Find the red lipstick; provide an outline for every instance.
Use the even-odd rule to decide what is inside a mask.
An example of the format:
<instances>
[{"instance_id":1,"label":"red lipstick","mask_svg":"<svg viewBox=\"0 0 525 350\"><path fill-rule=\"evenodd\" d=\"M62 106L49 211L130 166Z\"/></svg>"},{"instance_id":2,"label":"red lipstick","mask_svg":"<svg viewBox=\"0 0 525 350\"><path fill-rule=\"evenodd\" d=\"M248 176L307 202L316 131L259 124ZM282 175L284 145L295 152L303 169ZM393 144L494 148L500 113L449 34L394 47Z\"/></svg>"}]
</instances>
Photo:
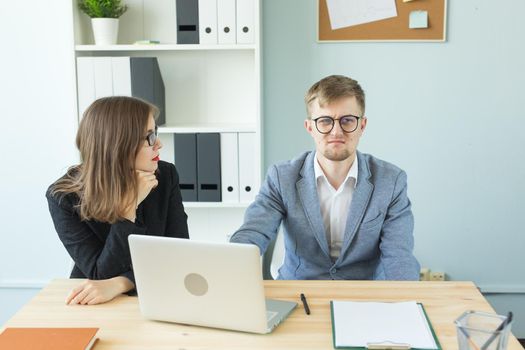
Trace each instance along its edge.
<instances>
[{"instance_id":1,"label":"red lipstick","mask_svg":"<svg viewBox=\"0 0 525 350\"><path fill-rule=\"evenodd\" d=\"M158 162L160 159L158 155L156 157L152 159L153 161Z\"/></svg>"}]
</instances>

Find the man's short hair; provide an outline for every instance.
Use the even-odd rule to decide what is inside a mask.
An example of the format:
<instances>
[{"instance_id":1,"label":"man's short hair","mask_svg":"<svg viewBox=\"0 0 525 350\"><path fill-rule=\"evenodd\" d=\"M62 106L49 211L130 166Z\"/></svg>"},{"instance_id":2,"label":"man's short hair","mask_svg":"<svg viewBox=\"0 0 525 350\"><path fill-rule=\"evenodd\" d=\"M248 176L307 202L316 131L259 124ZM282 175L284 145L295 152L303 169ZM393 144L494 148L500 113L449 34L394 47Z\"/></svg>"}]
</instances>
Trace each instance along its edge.
<instances>
[{"instance_id":1,"label":"man's short hair","mask_svg":"<svg viewBox=\"0 0 525 350\"><path fill-rule=\"evenodd\" d=\"M311 118L310 107L312 102L317 99L320 106L323 107L345 97L355 97L363 115L365 111L365 93L357 81L345 76L339 75L332 75L322 79L314 84L308 91L305 96L305 102L307 110L308 118Z\"/></svg>"}]
</instances>

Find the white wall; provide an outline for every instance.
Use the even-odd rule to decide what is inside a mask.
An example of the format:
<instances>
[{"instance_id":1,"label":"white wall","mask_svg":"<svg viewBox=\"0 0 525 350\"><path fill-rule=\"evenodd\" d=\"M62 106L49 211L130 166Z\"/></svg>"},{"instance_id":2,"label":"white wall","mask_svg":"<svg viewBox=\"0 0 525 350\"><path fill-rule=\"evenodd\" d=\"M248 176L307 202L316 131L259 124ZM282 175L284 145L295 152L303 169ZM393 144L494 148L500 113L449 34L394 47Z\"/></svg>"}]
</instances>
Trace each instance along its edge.
<instances>
[{"instance_id":1,"label":"white wall","mask_svg":"<svg viewBox=\"0 0 525 350\"><path fill-rule=\"evenodd\" d=\"M13 306L24 303L28 297L35 292L30 289L39 287L52 278L69 276L69 258L56 234L48 212L45 192L48 186L66 170L68 166L78 162L78 158L74 143L76 128L75 79L72 22L72 2L68 0L52 1L4 1L0 11L0 32L2 36L0 63L1 134L0 139L0 289L0 321L5 320L7 310L13 311Z\"/></svg>"}]
</instances>

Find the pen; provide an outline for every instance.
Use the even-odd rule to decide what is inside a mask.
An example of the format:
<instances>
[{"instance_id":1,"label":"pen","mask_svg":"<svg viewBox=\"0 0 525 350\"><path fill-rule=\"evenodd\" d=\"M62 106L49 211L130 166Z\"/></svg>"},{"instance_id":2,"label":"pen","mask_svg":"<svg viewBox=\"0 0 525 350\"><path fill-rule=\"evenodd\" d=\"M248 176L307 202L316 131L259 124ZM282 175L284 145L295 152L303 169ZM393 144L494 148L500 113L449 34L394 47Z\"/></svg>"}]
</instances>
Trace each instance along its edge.
<instances>
[{"instance_id":1,"label":"pen","mask_svg":"<svg viewBox=\"0 0 525 350\"><path fill-rule=\"evenodd\" d=\"M302 292L300 295L300 297L304 307L305 313L308 315L310 315L310 310L305 296Z\"/></svg>"}]
</instances>

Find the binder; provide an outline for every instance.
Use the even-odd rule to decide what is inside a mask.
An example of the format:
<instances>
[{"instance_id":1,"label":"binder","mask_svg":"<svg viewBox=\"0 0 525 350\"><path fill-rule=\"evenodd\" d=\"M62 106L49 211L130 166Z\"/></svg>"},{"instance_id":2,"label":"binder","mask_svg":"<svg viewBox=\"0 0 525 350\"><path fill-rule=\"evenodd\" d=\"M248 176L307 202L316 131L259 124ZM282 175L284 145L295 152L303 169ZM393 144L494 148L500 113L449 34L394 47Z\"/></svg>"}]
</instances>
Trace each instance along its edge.
<instances>
[{"instance_id":1,"label":"binder","mask_svg":"<svg viewBox=\"0 0 525 350\"><path fill-rule=\"evenodd\" d=\"M112 65L112 70L113 92L113 96L132 96L131 86L130 63L130 57L111 57Z\"/></svg>"},{"instance_id":2,"label":"binder","mask_svg":"<svg viewBox=\"0 0 525 350\"><path fill-rule=\"evenodd\" d=\"M227 203L239 202L239 167L238 144L238 133L220 133L221 167L221 184L222 202L229 202Z\"/></svg>"},{"instance_id":3,"label":"binder","mask_svg":"<svg viewBox=\"0 0 525 350\"><path fill-rule=\"evenodd\" d=\"M237 0L236 7L236 22L237 31L236 29L237 41L238 44L250 44L254 43L255 33L254 35L255 11L255 0Z\"/></svg>"},{"instance_id":4,"label":"binder","mask_svg":"<svg viewBox=\"0 0 525 350\"><path fill-rule=\"evenodd\" d=\"M218 44L236 44L236 5L235 0L217 0L217 12L218 34Z\"/></svg>"},{"instance_id":5,"label":"binder","mask_svg":"<svg viewBox=\"0 0 525 350\"><path fill-rule=\"evenodd\" d=\"M340 301L330 301L333 345L337 349L389 349L402 350L406 349L427 350L442 350L441 346L422 303L410 302L387 303Z\"/></svg>"},{"instance_id":6,"label":"binder","mask_svg":"<svg viewBox=\"0 0 525 350\"><path fill-rule=\"evenodd\" d=\"M199 44L217 44L218 40L217 29L217 2L222 0L198 0L199 22Z\"/></svg>"},{"instance_id":7,"label":"binder","mask_svg":"<svg viewBox=\"0 0 525 350\"><path fill-rule=\"evenodd\" d=\"M104 97L113 96L112 64L111 58L105 57L94 57L93 60L95 83L95 99Z\"/></svg>"},{"instance_id":8,"label":"binder","mask_svg":"<svg viewBox=\"0 0 525 350\"><path fill-rule=\"evenodd\" d=\"M143 99L157 106L160 112L157 122L158 126L164 124L166 119L165 96L165 88L158 62L156 57L78 57L77 62L78 88L79 115L81 115L85 110L95 99L110 96L131 96Z\"/></svg>"},{"instance_id":9,"label":"binder","mask_svg":"<svg viewBox=\"0 0 525 350\"><path fill-rule=\"evenodd\" d=\"M252 202L254 199L258 191L257 184L255 183L256 175L256 166L254 157L255 151L256 134L253 132L240 132L238 136L239 164L239 182L240 192L239 196L240 202Z\"/></svg>"},{"instance_id":10,"label":"binder","mask_svg":"<svg viewBox=\"0 0 525 350\"><path fill-rule=\"evenodd\" d=\"M221 202L221 166L220 133L197 133L197 183L198 187L197 192L197 197L199 202Z\"/></svg>"},{"instance_id":11,"label":"binder","mask_svg":"<svg viewBox=\"0 0 525 350\"><path fill-rule=\"evenodd\" d=\"M197 201L197 152L196 133L191 133L189 134L174 134L174 142L175 162L179 175L179 185L183 201Z\"/></svg>"},{"instance_id":12,"label":"binder","mask_svg":"<svg viewBox=\"0 0 525 350\"><path fill-rule=\"evenodd\" d=\"M198 9L199 2L196 0L176 0L177 35L177 44L199 44L199 7Z\"/></svg>"},{"instance_id":13,"label":"binder","mask_svg":"<svg viewBox=\"0 0 525 350\"><path fill-rule=\"evenodd\" d=\"M78 106L79 120L82 118L83 114L87 108L95 99L95 82L93 61L92 57L77 57L77 80L78 102Z\"/></svg>"},{"instance_id":14,"label":"binder","mask_svg":"<svg viewBox=\"0 0 525 350\"><path fill-rule=\"evenodd\" d=\"M141 98L155 105L159 108L160 112L157 122L158 126L164 124L166 119L165 112L165 88L156 56L155 57L129 57L130 63L131 87L132 96Z\"/></svg>"}]
</instances>

